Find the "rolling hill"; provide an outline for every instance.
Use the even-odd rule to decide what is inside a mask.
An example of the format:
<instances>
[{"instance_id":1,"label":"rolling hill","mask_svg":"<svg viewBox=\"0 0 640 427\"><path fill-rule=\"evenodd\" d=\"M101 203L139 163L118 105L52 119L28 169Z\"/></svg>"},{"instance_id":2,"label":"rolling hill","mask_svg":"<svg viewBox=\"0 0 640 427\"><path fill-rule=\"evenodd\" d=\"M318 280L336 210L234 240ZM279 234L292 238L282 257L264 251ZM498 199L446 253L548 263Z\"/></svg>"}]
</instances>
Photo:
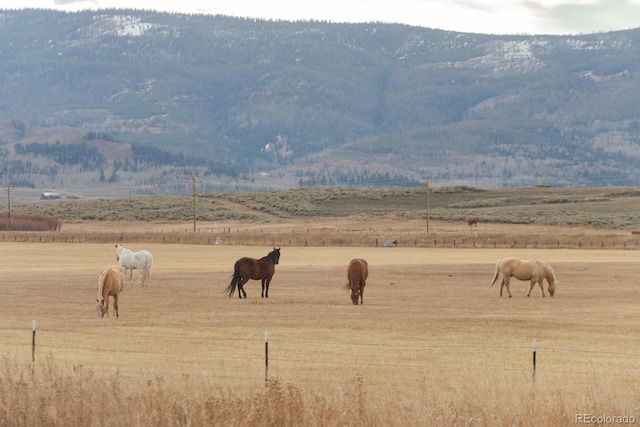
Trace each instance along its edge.
<instances>
[{"instance_id":1,"label":"rolling hill","mask_svg":"<svg viewBox=\"0 0 640 427\"><path fill-rule=\"evenodd\" d=\"M467 187L445 187L431 188L429 192L429 217L435 220L463 224L466 231L466 218L475 217L482 223L562 225L614 230L636 230L640 225L640 189L628 187L557 188L544 186L526 188L482 189ZM240 221L245 223L270 224L316 220L332 221L341 218L357 218L365 222L369 219L404 220L424 220L427 216L427 193L425 187L372 189L337 188L315 188L254 192L236 192L195 194L197 221L213 222ZM32 189L30 202L26 191L19 202L12 203L12 214L35 214L58 218L64 222L91 221L127 221L142 222L193 221L195 199L191 196L105 197L82 200L36 200L37 193Z\"/></svg>"},{"instance_id":2,"label":"rolling hill","mask_svg":"<svg viewBox=\"0 0 640 427\"><path fill-rule=\"evenodd\" d=\"M547 185L562 186L627 186L638 184L640 109L640 29L574 36L488 35L458 33L395 24L263 21L217 16L167 14L132 10L68 13L39 10L0 11L0 182L5 186L58 191L81 196L189 194L194 178L201 192L210 192L328 186L376 187L423 185L426 179L444 186L464 185L484 188Z\"/></svg>"}]
</instances>

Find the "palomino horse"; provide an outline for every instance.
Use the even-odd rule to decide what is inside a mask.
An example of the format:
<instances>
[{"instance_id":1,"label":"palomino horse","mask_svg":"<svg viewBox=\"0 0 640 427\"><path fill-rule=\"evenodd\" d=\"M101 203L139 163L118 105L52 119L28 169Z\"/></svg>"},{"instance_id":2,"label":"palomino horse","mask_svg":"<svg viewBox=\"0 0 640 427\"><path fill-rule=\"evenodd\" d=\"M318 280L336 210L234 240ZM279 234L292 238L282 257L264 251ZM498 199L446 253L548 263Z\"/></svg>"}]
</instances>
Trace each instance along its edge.
<instances>
[{"instance_id":1,"label":"palomino horse","mask_svg":"<svg viewBox=\"0 0 640 427\"><path fill-rule=\"evenodd\" d=\"M234 271L231 282L225 290L229 297L232 297L237 286L238 294L239 298L246 297L246 293L244 290L244 284L251 280L261 280L262 286L262 292L261 296L268 299L268 291L271 280L275 272L275 265L279 264L280 252L280 248L275 248L269 254L259 259L255 259L247 257L241 258L234 263Z\"/></svg>"},{"instance_id":2,"label":"palomino horse","mask_svg":"<svg viewBox=\"0 0 640 427\"><path fill-rule=\"evenodd\" d=\"M136 269L141 273L140 284L142 286L147 286L150 278L152 265L153 265L153 257L151 253L145 250L134 252L116 243L116 259L119 263L126 280L127 274L127 270L129 270L129 286L133 287L133 270Z\"/></svg>"},{"instance_id":3,"label":"palomino horse","mask_svg":"<svg viewBox=\"0 0 640 427\"><path fill-rule=\"evenodd\" d=\"M548 283L548 291L550 296L553 297L557 283L560 283L556 279L553 269L546 262L537 259L523 260L511 257L507 257L498 261L495 267L495 272L493 280L489 286L490 289L496 282L500 274L502 274L502 279L500 291L501 298L503 289L506 286L509 297L512 297L509 286L511 276L523 281L530 280L530 286L526 297L529 297L532 290L536 283L538 283L542 292L542 296L545 297L543 285L543 280L546 279Z\"/></svg>"},{"instance_id":4,"label":"palomino horse","mask_svg":"<svg viewBox=\"0 0 640 427\"><path fill-rule=\"evenodd\" d=\"M347 276L348 282L345 286L345 289L351 289L351 298L354 305L358 305L358 299L360 299L360 304L363 304L363 294L368 274L368 264L366 260L362 259L354 259L350 261L347 270Z\"/></svg>"},{"instance_id":5,"label":"palomino horse","mask_svg":"<svg viewBox=\"0 0 640 427\"><path fill-rule=\"evenodd\" d=\"M116 318L118 318L118 298L120 293L124 287L124 276L120 267L118 266L110 266L103 269L100 274L99 279L98 296L96 300L96 309L98 314L98 318L102 318L106 313L108 316L109 296L113 297L113 304Z\"/></svg>"}]
</instances>

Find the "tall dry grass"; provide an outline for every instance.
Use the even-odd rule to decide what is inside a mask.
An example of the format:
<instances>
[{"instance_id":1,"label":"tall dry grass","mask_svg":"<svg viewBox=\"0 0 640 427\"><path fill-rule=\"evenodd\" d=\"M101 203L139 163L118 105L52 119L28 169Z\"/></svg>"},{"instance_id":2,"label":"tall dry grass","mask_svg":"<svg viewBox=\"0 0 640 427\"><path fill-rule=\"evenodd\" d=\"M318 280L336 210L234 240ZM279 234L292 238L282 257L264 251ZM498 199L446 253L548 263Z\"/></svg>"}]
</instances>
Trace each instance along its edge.
<instances>
[{"instance_id":1,"label":"tall dry grass","mask_svg":"<svg viewBox=\"0 0 640 427\"><path fill-rule=\"evenodd\" d=\"M616 385L595 375L584 383L570 377L556 376L534 378L526 371L473 372L457 375L435 369L424 376L418 389L408 388L390 378L382 385L370 385L368 373L356 374L344 383L299 384L272 378L264 386L236 387L216 384L201 377L182 376L166 378L160 375L132 378L115 371L109 374L99 373L80 365L61 366L50 356L33 366L10 356L2 359L0 391L0 425L7 426L201 426L205 425L236 426L368 426L377 425L410 426L440 425L475 426L511 425L526 426L555 426L572 425L580 414L638 417L640 386L636 385L622 397Z\"/></svg>"}]
</instances>

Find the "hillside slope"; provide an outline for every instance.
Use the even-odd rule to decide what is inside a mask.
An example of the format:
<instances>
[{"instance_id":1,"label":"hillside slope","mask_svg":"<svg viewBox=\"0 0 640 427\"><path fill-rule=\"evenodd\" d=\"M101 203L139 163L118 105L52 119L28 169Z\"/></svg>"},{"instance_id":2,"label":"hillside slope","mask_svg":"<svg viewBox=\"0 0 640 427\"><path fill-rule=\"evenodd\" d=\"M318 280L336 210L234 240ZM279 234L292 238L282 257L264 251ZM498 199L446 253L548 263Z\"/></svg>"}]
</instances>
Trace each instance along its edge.
<instances>
[{"instance_id":1,"label":"hillside slope","mask_svg":"<svg viewBox=\"0 0 640 427\"><path fill-rule=\"evenodd\" d=\"M0 11L0 75L4 76L0 91L0 178L4 185L90 194L148 195L187 194L190 187L184 183L196 177L203 192L343 185L364 187L422 185L426 178L443 185L486 187L637 185L640 150L640 97L640 29L578 36L508 36L465 34L402 25L267 21L120 10L68 13L39 10ZM79 146L92 140L94 150L84 150L80 156L68 155L72 148L24 150L27 144ZM131 146L124 159L113 153L114 143Z\"/></svg>"},{"instance_id":2,"label":"hillside slope","mask_svg":"<svg viewBox=\"0 0 640 427\"><path fill-rule=\"evenodd\" d=\"M429 189L429 219L466 224L467 218L474 217L481 223L536 224L593 227L603 229L634 230L640 226L640 189L621 187L611 188L564 188L538 187L511 189L481 189L466 187L440 187ZM368 218L427 219L427 193L425 188L416 187L405 189L383 189L361 190L345 188L281 190L276 191L198 194L195 199L197 220L210 222L237 221L260 224L350 217L364 220ZM48 200L11 207L14 214L39 214L59 218L66 222L94 220L103 221L178 221L191 222L194 214L194 199L190 196L141 197L123 198L100 198L88 200Z\"/></svg>"}]
</instances>

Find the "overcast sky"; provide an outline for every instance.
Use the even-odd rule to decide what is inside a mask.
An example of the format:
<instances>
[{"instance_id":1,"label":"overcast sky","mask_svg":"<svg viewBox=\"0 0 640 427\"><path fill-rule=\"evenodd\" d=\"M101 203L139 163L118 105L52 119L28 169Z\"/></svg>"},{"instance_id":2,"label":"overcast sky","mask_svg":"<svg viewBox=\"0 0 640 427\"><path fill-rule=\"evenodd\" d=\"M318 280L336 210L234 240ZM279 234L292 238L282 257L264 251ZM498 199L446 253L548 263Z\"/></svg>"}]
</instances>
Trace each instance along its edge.
<instances>
[{"instance_id":1,"label":"overcast sky","mask_svg":"<svg viewBox=\"0 0 640 427\"><path fill-rule=\"evenodd\" d=\"M498 34L577 34L636 28L640 27L640 0L321 0L93 0L0 0L0 9L17 8L46 8L70 11L105 8L132 8L174 12L220 14L234 16L290 20L323 20L333 22L373 22L398 23L463 32Z\"/></svg>"}]
</instances>

